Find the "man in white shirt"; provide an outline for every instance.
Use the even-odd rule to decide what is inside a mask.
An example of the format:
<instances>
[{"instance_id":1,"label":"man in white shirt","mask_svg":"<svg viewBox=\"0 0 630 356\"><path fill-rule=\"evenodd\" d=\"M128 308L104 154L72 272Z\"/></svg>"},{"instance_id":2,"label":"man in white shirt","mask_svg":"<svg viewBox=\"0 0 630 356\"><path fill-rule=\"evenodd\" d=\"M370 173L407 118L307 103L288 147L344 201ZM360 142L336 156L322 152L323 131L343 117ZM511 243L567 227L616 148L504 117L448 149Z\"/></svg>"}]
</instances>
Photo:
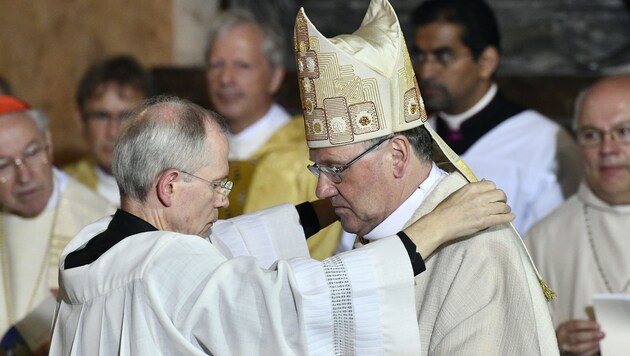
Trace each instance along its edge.
<instances>
[{"instance_id":1,"label":"man in white shirt","mask_svg":"<svg viewBox=\"0 0 630 356\"><path fill-rule=\"evenodd\" d=\"M47 119L43 113L30 107L20 100L12 96L0 95L0 278L2 282L0 286L0 317L1 353L20 355L24 352L46 351L50 336L50 327L55 306L55 297L58 288L57 265L62 248L81 228L108 213L112 213L114 209L95 193L57 169L52 164L52 142Z\"/></svg>"},{"instance_id":2,"label":"man in white shirt","mask_svg":"<svg viewBox=\"0 0 630 356\"><path fill-rule=\"evenodd\" d=\"M548 214L576 191L581 173L579 166L579 153L573 138L559 125L535 111L528 109L505 98L498 89L494 79L500 58L500 35L496 19L490 6L482 0L430 0L421 3L410 16L415 29L412 57L427 110L432 114L431 124L450 147L465 160L478 177L493 180L507 195L516 215L515 227L522 235L534 223Z\"/></svg>"},{"instance_id":3,"label":"man in white shirt","mask_svg":"<svg viewBox=\"0 0 630 356\"><path fill-rule=\"evenodd\" d=\"M274 25L257 19L248 11L239 9L222 12L212 21L207 49L207 66L206 71L208 90L214 109L225 118L229 129L228 133L230 169L230 179L235 183L230 198L230 206L220 211L221 218L227 218L288 202L296 204L306 200L314 200L316 181L305 168L308 163L308 149L304 142L304 127L301 119L292 119L288 112L274 101L274 96L282 84L285 72L284 59L286 57L284 39ZM341 230L339 223L335 223L309 240L309 247L313 258L322 259L333 254L340 238Z\"/></svg>"},{"instance_id":4,"label":"man in white shirt","mask_svg":"<svg viewBox=\"0 0 630 356\"><path fill-rule=\"evenodd\" d=\"M305 237L332 221L334 216L326 202L305 203L295 207L287 204L257 213L217 222L218 209L227 206L232 183L228 179L228 146L225 126L218 115L191 103L174 98L159 98L142 108L120 137L114 155L113 171L121 191L121 207L113 217L107 217L85 228L65 247L60 260L60 282L59 303L54 322L50 355L156 355L319 355L342 354L379 355L414 355L420 350L413 296L413 275L423 271L422 255L427 256L441 243L511 218L500 191L492 190L493 184L480 184L455 195L452 201L404 231L361 249L320 261L309 259Z\"/></svg>"},{"instance_id":5,"label":"man in white shirt","mask_svg":"<svg viewBox=\"0 0 630 356\"><path fill-rule=\"evenodd\" d=\"M578 97L574 125L583 160L584 179L577 193L545 219L533 226L525 237L525 241L531 249L533 258L541 268L541 273L558 292L558 299L551 304L551 310L560 349L566 355L592 355L600 352L600 341L606 332L593 318L592 307L593 294L630 293L630 240L627 235L630 230L630 75L621 75L601 79Z\"/></svg>"},{"instance_id":6,"label":"man in white shirt","mask_svg":"<svg viewBox=\"0 0 630 356\"><path fill-rule=\"evenodd\" d=\"M359 235L357 243L368 246L415 221L429 211L453 191L476 179L471 171L426 122L427 117L400 26L394 10L386 0L372 0L360 28L353 33L327 38L320 33L301 10L296 19L295 38L298 75L308 143L313 164L309 168L318 179L317 197L330 199L345 231ZM415 278L417 319L421 342L421 355L550 355L558 353L553 327L545 301L547 292L519 236L511 225L505 224L479 233L479 237L449 244L439 249L426 261L431 268Z\"/></svg>"}]
</instances>

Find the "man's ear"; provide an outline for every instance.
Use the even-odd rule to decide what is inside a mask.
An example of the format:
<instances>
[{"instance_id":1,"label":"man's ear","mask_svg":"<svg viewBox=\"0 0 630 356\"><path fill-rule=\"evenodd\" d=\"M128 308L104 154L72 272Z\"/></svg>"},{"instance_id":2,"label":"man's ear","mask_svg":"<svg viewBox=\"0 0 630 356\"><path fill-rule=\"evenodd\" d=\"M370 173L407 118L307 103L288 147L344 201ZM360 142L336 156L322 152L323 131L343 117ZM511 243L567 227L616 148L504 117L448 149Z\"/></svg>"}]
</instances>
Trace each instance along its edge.
<instances>
[{"instance_id":1,"label":"man's ear","mask_svg":"<svg viewBox=\"0 0 630 356\"><path fill-rule=\"evenodd\" d=\"M411 155L413 154L410 143L406 137L402 135L397 135L390 140L392 149L392 161L393 173L396 178L402 177L407 169Z\"/></svg>"},{"instance_id":2,"label":"man's ear","mask_svg":"<svg viewBox=\"0 0 630 356\"><path fill-rule=\"evenodd\" d=\"M269 88L269 92L271 95L275 95L278 91L282 85L285 74L285 70L284 68L280 66L276 66L276 67L272 69L271 78L268 88Z\"/></svg>"},{"instance_id":3,"label":"man's ear","mask_svg":"<svg viewBox=\"0 0 630 356\"><path fill-rule=\"evenodd\" d=\"M484 79L490 79L496 71L498 67L499 63L500 55L497 49L493 46L487 46L483 51L479 57L477 61L479 68L479 75Z\"/></svg>"},{"instance_id":4,"label":"man's ear","mask_svg":"<svg viewBox=\"0 0 630 356\"><path fill-rule=\"evenodd\" d=\"M161 173L156 184L156 192L158 200L166 207L169 207L173 205L174 198L174 194L176 194L176 185L178 180L181 176L178 170L170 169Z\"/></svg>"}]
</instances>

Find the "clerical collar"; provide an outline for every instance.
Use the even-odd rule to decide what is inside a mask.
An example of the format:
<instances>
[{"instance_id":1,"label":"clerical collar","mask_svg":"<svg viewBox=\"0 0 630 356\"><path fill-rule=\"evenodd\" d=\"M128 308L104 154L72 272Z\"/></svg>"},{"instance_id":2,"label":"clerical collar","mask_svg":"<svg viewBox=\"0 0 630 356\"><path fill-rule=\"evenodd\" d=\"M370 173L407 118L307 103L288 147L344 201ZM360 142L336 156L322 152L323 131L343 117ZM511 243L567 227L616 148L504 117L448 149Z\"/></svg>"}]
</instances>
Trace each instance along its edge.
<instances>
[{"instance_id":1,"label":"clerical collar","mask_svg":"<svg viewBox=\"0 0 630 356\"><path fill-rule=\"evenodd\" d=\"M59 202L61 193L64 192L68 183L68 176L64 173L59 170L55 167L52 167L52 175L53 185L52 192L45 209L55 209Z\"/></svg>"},{"instance_id":2,"label":"clerical collar","mask_svg":"<svg viewBox=\"0 0 630 356\"><path fill-rule=\"evenodd\" d=\"M445 123L448 125L451 130L459 130L462 123L476 114L486 107L495 96L498 90L497 84L493 82L489 89L479 101L468 110L460 114L453 115L449 115L443 112L439 112L439 116L444 119Z\"/></svg>"},{"instance_id":3,"label":"clerical collar","mask_svg":"<svg viewBox=\"0 0 630 356\"><path fill-rule=\"evenodd\" d=\"M144 232L153 231L158 231L155 227L143 219L123 210L118 209L109 224L106 230L89 240L85 246L68 254L64 263L64 270L89 264L95 261L102 255L115 245L127 237Z\"/></svg>"},{"instance_id":4,"label":"clerical collar","mask_svg":"<svg viewBox=\"0 0 630 356\"><path fill-rule=\"evenodd\" d=\"M290 121L291 117L287 111L283 109L280 105L273 103L268 111L263 117L241 132L237 134L228 133L229 153L228 160L244 160L248 159L280 128Z\"/></svg>"},{"instance_id":5,"label":"clerical collar","mask_svg":"<svg viewBox=\"0 0 630 356\"><path fill-rule=\"evenodd\" d=\"M95 170L97 177L97 190L99 194L103 197L109 202L116 207L120 207L120 196L118 186L116 182L115 177L108 173L103 170L99 165L95 165Z\"/></svg>"},{"instance_id":6,"label":"clerical collar","mask_svg":"<svg viewBox=\"0 0 630 356\"><path fill-rule=\"evenodd\" d=\"M604 201L595 194L590 188L587 183L583 180L580 185L578 189L577 195L580 200L590 208L610 213L617 214L630 214L630 204L612 205Z\"/></svg>"},{"instance_id":7,"label":"clerical collar","mask_svg":"<svg viewBox=\"0 0 630 356\"><path fill-rule=\"evenodd\" d=\"M419 186L410 197L405 200L394 212L367 234L364 237L369 240L377 240L385 237L394 235L398 232L402 230L405 225L411 218L417 209L435 187L447 174L442 170L433 162L429 175Z\"/></svg>"}]
</instances>

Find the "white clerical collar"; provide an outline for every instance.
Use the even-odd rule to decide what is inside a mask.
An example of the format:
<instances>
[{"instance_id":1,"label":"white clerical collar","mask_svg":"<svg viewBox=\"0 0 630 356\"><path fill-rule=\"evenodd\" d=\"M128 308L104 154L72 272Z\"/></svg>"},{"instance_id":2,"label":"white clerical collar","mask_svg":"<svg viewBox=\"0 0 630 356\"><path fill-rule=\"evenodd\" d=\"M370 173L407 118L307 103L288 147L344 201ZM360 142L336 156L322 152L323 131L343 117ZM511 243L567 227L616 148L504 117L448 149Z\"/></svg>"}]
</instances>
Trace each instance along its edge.
<instances>
[{"instance_id":1,"label":"white clerical collar","mask_svg":"<svg viewBox=\"0 0 630 356\"><path fill-rule=\"evenodd\" d=\"M369 240L377 240L385 237L394 235L403 229L405 225L411 218L417 209L435 187L447 174L442 170L433 162L429 175L419 186L410 197L401 204L393 213L366 235L364 237Z\"/></svg>"},{"instance_id":2,"label":"white clerical collar","mask_svg":"<svg viewBox=\"0 0 630 356\"><path fill-rule=\"evenodd\" d=\"M493 82L489 89L479 101L468 110L460 114L453 115L449 115L443 112L439 114L444 120L451 130L459 130L462 123L480 111L487 106L497 93L498 89L497 84Z\"/></svg>"},{"instance_id":3,"label":"white clerical collar","mask_svg":"<svg viewBox=\"0 0 630 356\"><path fill-rule=\"evenodd\" d=\"M263 117L241 132L237 134L228 133L229 153L229 160L244 160L248 159L280 128L290 121L291 117L287 111L278 104L274 103Z\"/></svg>"},{"instance_id":4,"label":"white clerical collar","mask_svg":"<svg viewBox=\"0 0 630 356\"><path fill-rule=\"evenodd\" d=\"M118 186L116 182L115 177L111 175L106 172L99 166L95 164L95 170L97 177L97 193L109 202L114 206L119 207L120 205L120 196Z\"/></svg>"},{"instance_id":5,"label":"white clerical collar","mask_svg":"<svg viewBox=\"0 0 630 356\"><path fill-rule=\"evenodd\" d=\"M583 180L579 186L577 194L579 199L585 204L594 209L610 213L623 214L630 214L630 204L612 205L604 201L596 195L584 180Z\"/></svg>"},{"instance_id":6,"label":"white clerical collar","mask_svg":"<svg viewBox=\"0 0 630 356\"><path fill-rule=\"evenodd\" d=\"M68 183L68 176L64 173L56 168L57 167L52 167L52 172L53 186L52 193L49 199L47 204L46 209L54 209L57 205L59 201L61 193L64 192Z\"/></svg>"}]
</instances>

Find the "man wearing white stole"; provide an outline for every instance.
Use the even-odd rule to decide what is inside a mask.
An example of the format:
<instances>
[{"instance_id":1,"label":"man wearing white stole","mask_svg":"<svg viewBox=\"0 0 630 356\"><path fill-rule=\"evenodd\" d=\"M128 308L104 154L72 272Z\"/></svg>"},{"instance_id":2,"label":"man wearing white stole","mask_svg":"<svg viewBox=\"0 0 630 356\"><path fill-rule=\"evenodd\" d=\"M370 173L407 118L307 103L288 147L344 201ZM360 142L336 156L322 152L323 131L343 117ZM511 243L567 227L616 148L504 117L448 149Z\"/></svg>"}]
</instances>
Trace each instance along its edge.
<instances>
[{"instance_id":1,"label":"man wearing white stole","mask_svg":"<svg viewBox=\"0 0 630 356\"><path fill-rule=\"evenodd\" d=\"M476 179L468 168L426 122L427 117L401 30L394 10L386 0L373 0L359 29L353 33L326 39L300 10L295 25L295 42L298 77L310 156L314 164L308 167L318 179L317 196L330 199L345 231L359 235L357 244L369 245L415 221L429 211L453 191ZM421 343L421 355L552 355L558 353L555 336L545 298L552 294L542 282L516 230L508 223L479 233L479 237L449 244L439 249L427 261L428 270L415 278L417 319Z\"/></svg>"},{"instance_id":2,"label":"man wearing white stole","mask_svg":"<svg viewBox=\"0 0 630 356\"><path fill-rule=\"evenodd\" d=\"M20 355L26 353L45 352L50 338L50 327L55 307L55 294L58 288L57 267L60 253L64 246L80 229L114 210L105 200L52 165L52 142L46 116L15 97L2 95L0 101L0 274L2 280L0 298L0 331L2 338L0 354Z\"/></svg>"},{"instance_id":3,"label":"man wearing white stole","mask_svg":"<svg viewBox=\"0 0 630 356\"><path fill-rule=\"evenodd\" d=\"M541 268L541 273L558 290L558 299L551 303L551 313L561 351L566 354L585 355L594 355L600 350L600 341L606 332L592 317L592 298L594 294L630 293L630 139L630 74L603 78L581 94L576 102L574 125L583 160L584 179L577 193L547 217L530 229L525 238L534 259Z\"/></svg>"}]
</instances>

